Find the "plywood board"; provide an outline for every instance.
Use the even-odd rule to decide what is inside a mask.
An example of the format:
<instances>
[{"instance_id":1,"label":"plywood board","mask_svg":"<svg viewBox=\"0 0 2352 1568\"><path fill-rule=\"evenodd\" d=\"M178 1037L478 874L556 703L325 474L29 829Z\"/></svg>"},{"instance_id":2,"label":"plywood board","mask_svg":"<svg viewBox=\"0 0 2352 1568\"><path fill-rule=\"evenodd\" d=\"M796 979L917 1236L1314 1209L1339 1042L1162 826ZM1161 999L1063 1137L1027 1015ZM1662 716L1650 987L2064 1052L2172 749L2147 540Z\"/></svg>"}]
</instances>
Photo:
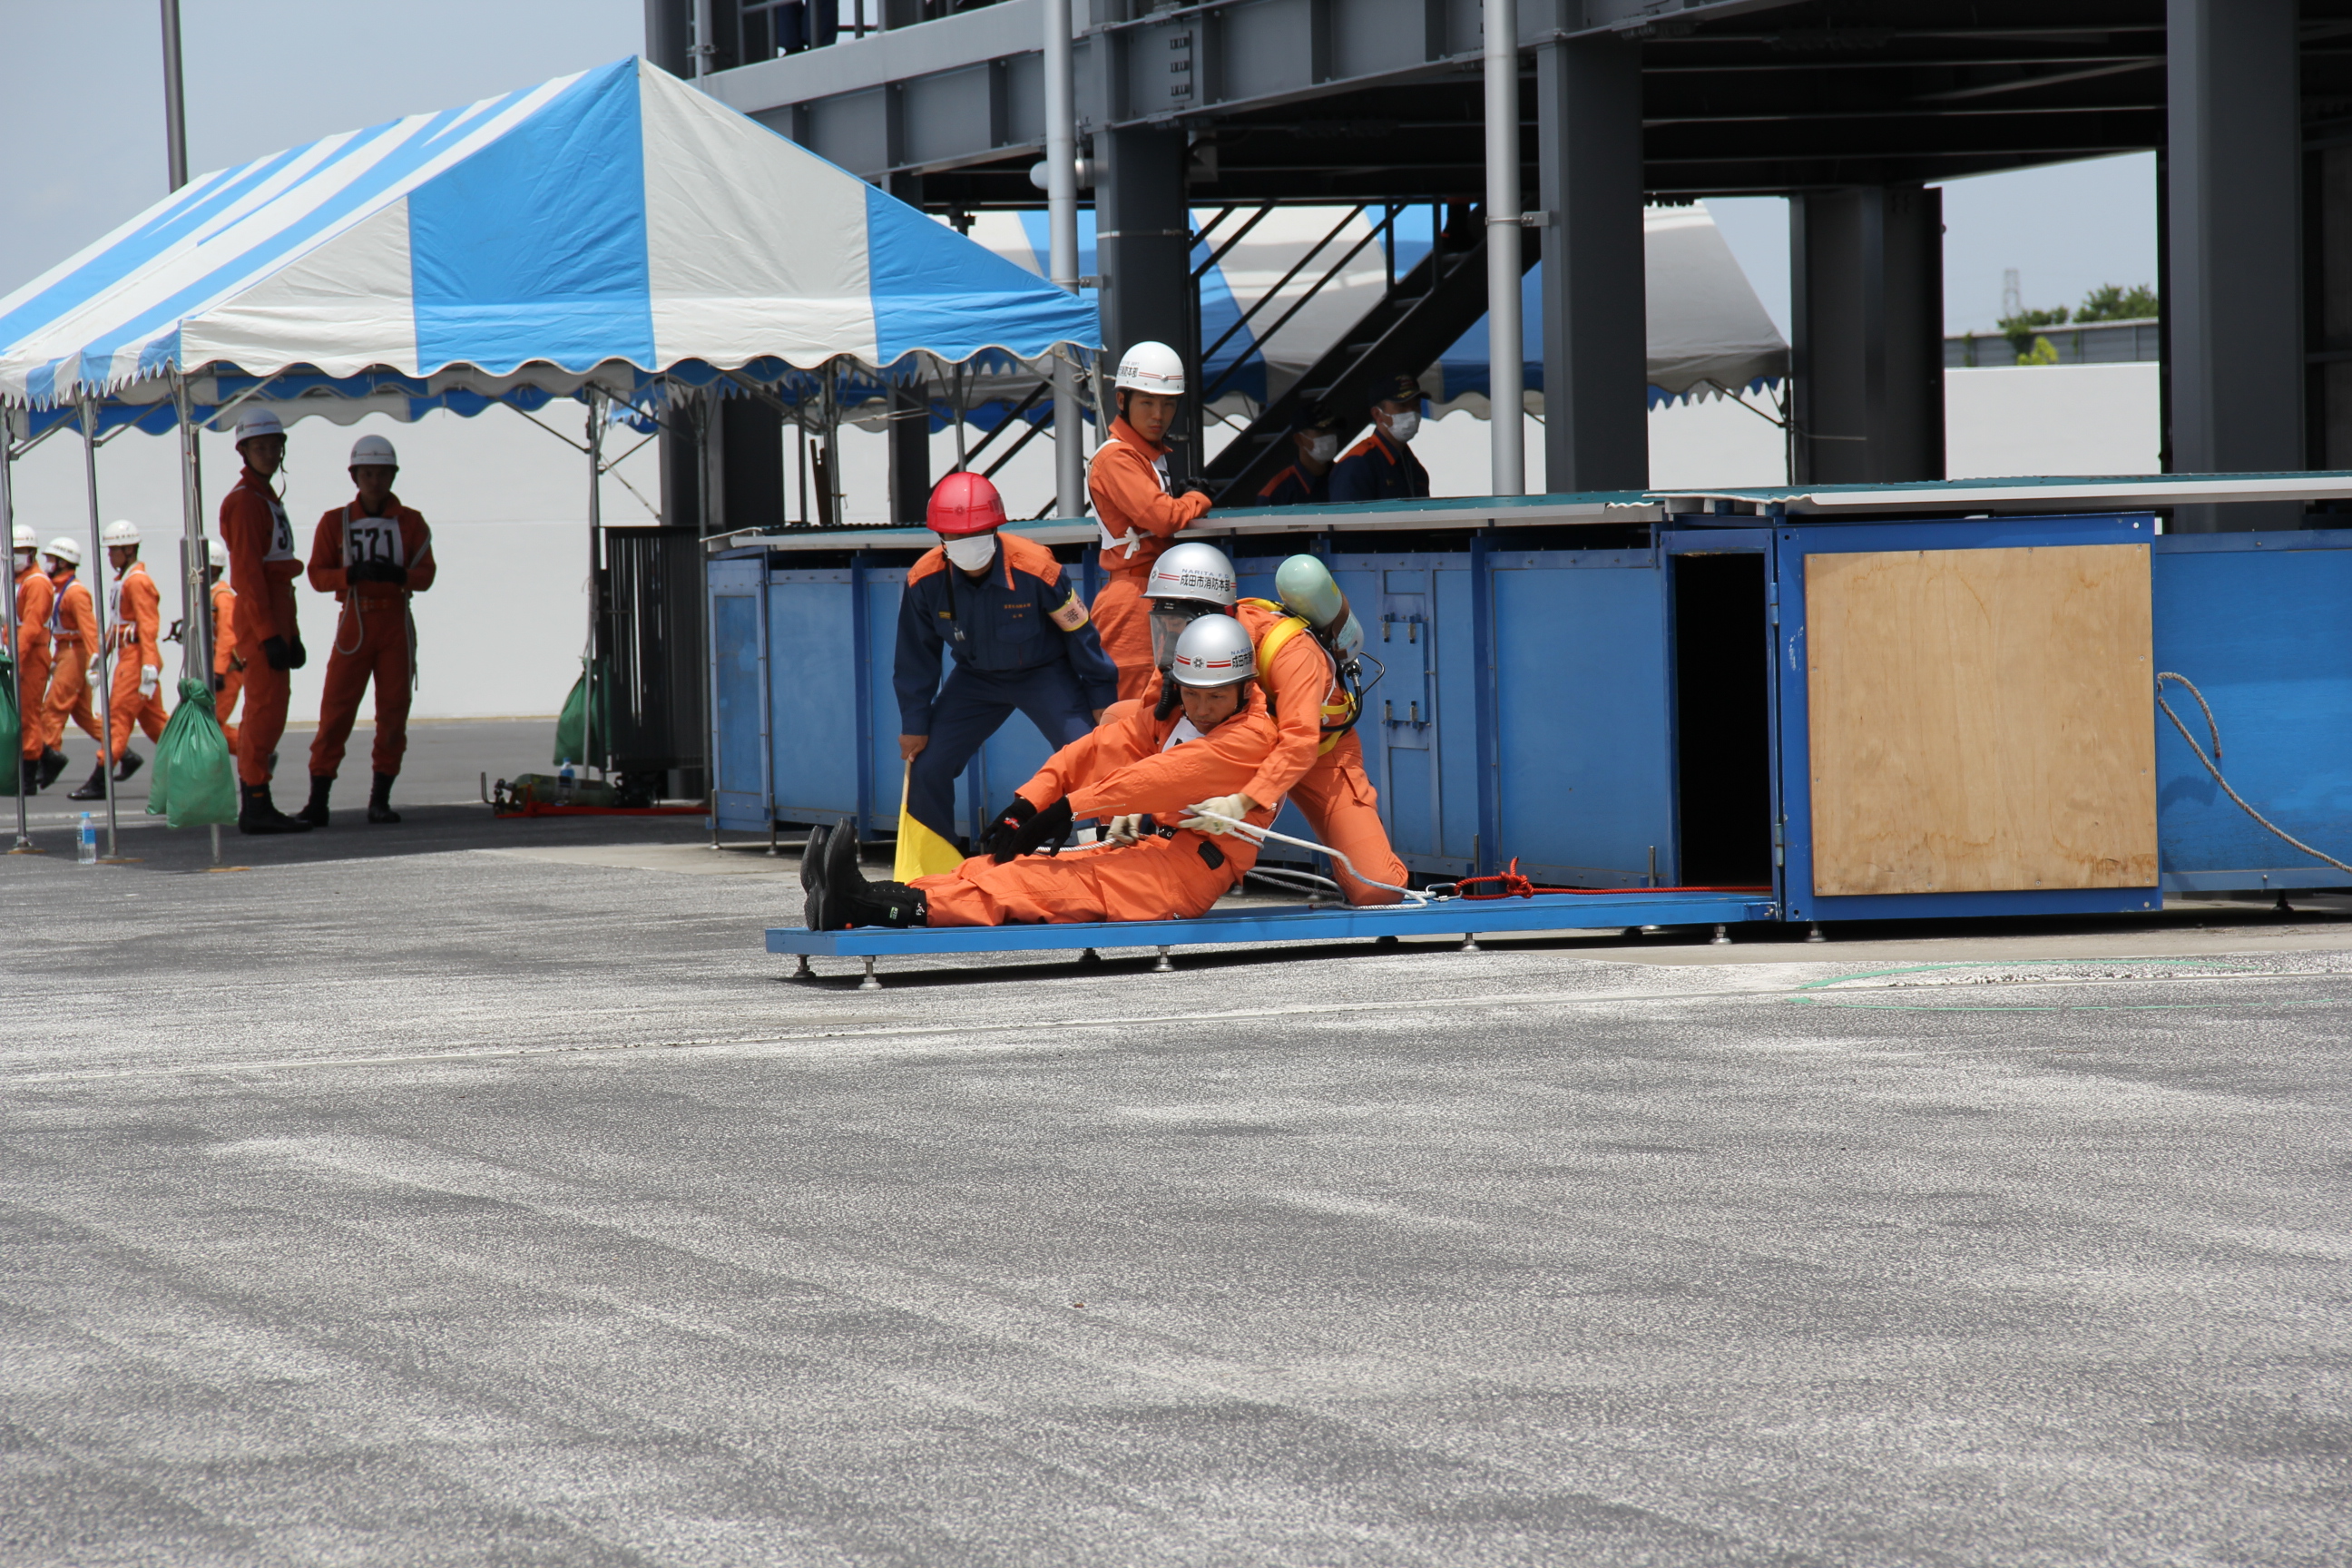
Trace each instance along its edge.
<instances>
[{"instance_id":1,"label":"plywood board","mask_svg":"<svg viewBox=\"0 0 2352 1568\"><path fill-rule=\"evenodd\" d=\"M1810 554L1804 562L1814 892L1819 896L2142 887L2158 881L2148 547L2140 543Z\"/></svg>"}]
</instances>

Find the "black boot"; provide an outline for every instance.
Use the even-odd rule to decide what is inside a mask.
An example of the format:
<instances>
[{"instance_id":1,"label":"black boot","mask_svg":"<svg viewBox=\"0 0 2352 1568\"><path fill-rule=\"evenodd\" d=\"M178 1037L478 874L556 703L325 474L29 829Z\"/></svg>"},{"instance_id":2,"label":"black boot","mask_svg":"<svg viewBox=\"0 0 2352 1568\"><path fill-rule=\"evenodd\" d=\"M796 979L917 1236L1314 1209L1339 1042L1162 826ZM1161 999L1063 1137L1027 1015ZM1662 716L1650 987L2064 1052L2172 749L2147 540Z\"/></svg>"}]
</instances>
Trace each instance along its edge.
<instances>
[{"instance_id":1,"label":"black boot","mask_svg":"<svg viewBox=\"0 0 2352 1568\"><path fill-rule=\"evenodd\" d=\"M125 782L143 765L143 759L127 748L117 763L114 776L117 783Z\"/></svg>"},{"instance_id":2,"label":"black boot","mask_svg":"<svg viewBox=\"0 0 2352 1568\"><path fill-rule=\"evenodd\" d=\"M371 824L399 824L403 817L390 806L389 795L396 775L378 773L373 773L366 819Z\"/></svg>"},{"instance_id":3,"label":"black boot","mask_svg":"<svg viewBox=\"0 0 2352 1568\"><path fill-rule=\"evenodd\" d=\"M322 828L330 826L329 795L334 782L334 775L314 775L310 776L310 793L307 805L295 814L295 817L310 826Z\"/></svg>"},{"instance_id":4,"label":"black boot","mask_svg":"<svg viewBox=\"0 0 2352 1568\"><path fill-rule=\"evenodd\" d=\"M828 830L821 825L809 829L801 863L800 877L804 892L803 921L805 929L812 931L825 929L822 923L824 858Z\"/></svg>"},{"instance_id":5,"label":"black boot","mask_svg":"<svg viewBox=\"0 0 2352 1568\"><path fill-rule=\"evenodd\" d=\"M97 765L91 776L84 784L70 792L67 798L76 801L93 801L105 799L107 765L102 758Z\"/></svg>"},{"instance_id":6,"label":"black boot","mask_svg":"<svg viewBox=\"0 0 2352 1568\"><path fill-rule=\"evenodd\" d=\"M903 928L926 926L928 914L927 899L923 892L903 884L889 882L862 884L846 901L846 924Z\"/></svg>"},{"instance_id":7,"label":"black boot","mask_svg":"<svg viewBox=\"0 0 2352 1568\"><path fill-rule=\"evenodd\" d=\"M270 786L266 784L241 786L241 809L237 826L240 832L247 834L280 834L306 832L310 825L298 817L289 816L278 811L271 797Z\"/></svg>"},{"instance_id":8,"label":"black boot","mask_svg":"<svg viewBox=\"0 0 2352 1568\"><path fill-rule=\"evenodd\" d=\"M38 787L44 789L52 785L68 767L68 759L61 750L51 747L46 749L38 763Z\"/></svg>"},{"instance_id":9,"label":"black boot","mask_svg":"<svg viewBox=\"0 0 2352 1568\"><path fill-rule=\"evenodd\" d=\"M861 873L854 819L843 818L828 835L821 853L822 876L814 913L819 917L809 928L833 930L862 925L901 927L927 924L927 900L920 891L895 882L868 883Z\"/></svg>"}]
</instances>

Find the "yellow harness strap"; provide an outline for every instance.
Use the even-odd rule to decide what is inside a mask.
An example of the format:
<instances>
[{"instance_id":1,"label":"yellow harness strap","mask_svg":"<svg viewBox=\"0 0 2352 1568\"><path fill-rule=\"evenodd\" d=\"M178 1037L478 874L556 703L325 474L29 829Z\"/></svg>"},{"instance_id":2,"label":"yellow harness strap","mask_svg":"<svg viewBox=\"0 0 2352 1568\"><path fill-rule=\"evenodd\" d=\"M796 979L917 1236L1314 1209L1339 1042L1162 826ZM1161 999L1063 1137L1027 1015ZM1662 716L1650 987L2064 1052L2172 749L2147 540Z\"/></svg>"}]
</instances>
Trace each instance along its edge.
<instances>
[{"instance_id":1,"label":"yellow harness strap","mask_svg":"<svg viewBox=\"0 0 2352 1568\"><path fill-rule=\"evenodd\" d=\"M1288 641L1308 629L1306 622L1285 606L1265 599L1248 599L1241 602L1279 616L1277 623L1255 646L1255 667L1261 688L1268 691L1270 707L1272 695L1268 679L1274 658ZM1318 749L1318 756L1328 753L1339 742L1354 713L1353 704L1342 695L1339 700L1325 700L1319 713L1325 732Z\"/></svg>"}]
</instances>

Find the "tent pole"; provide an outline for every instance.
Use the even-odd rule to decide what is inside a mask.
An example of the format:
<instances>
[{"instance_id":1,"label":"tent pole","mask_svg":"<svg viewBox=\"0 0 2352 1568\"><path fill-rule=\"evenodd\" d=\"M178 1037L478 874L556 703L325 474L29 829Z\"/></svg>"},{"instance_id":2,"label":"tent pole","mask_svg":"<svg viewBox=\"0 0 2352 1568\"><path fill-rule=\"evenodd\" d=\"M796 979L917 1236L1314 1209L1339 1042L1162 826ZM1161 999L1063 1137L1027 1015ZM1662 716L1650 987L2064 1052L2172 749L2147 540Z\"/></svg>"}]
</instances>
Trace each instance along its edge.
<instances>
[{"instance_id":1,"label":"tent pole","mask_svg":"<svg viewBox=\"0 0 2352 1568\"><path fill-rule=\"evenodd\" d=\"M89 664L100 696L100 773L104 783L107 811L107 857L110 860L119 857L117 804L111 748L111 711L112 660L108 658L107 595L93 590L91 596L99 647ZM103 545L95 472L96 416L95 405L87 389L79 394L80 421L85 439L85 471L92 562L109 565Z\"/></svg>"},{"instance_id":2,"label":"tent pole","mask_svg":"<svg viewBox=\"0 0 2352 1568\"><path fill-rule=\"evenodd\" d=\"M954 416L954 440L956 455L955 469L960 472L965 469L967 462L964 391L966 365L960 363L953 367L953 388L951 396Z\"/></svg>"},{"instance_id":3,"label":"tent pole","mask_svg":"<svg viewBox=\"0 0 2352 1568\"><path fill-rule=\"evenodd\" d=\"M824 481L829 500L829 517L833 526L842 526L845 519L845 490L841 473L839 443L840 416L837 364L828 363L825 371L825 421L824 443Z\"/></svg>"},{"instance_id":4,"label":"tent pole","mask_svg":"<svg viewBox=\"0 0 2352 1568\"><path fill-rule=\"evenodd\" d=\"M22 644L16 620L17 592L16 585L12 471L15 450L10 421L4 410L0 410L0 531L11 539L11 584L5 605L7 651L16 694L21 697L25 686L17 667L22 656ZM7 765L18 771L16 790L16 837L10 853L26 853L34 850L27 831L27 802L23 782L22 726L33 721L19 707L20 743L18 754L6 759ZM38 554L34 559L37 570Z\"/></svg>"},{"instance_id":5,"label":"tent pole","mask_svg":"<svg viewBox=\"0 0 2352 1568\"><path fill-rule=\"evenodd\" d=\"M1050 274L1053 283L1076 294L1079 288L1077 237L1077 174L1070 0L1045 0L1044 47ZM1073 517L1083 515L1085 459L1082 419L1072 364L1057 352L1051 362L1053 392L1057 516Z\"/></svg>"},{"instance_id":6,"label":"tent pole","mask_svg":"<svg viewBox=\"0 0 2352 1568\"><path fill-rule=\"evenodd\" d=\"M207 591L208 555L203 531L200 464L197 437L184 374L175 369L171 379L181 447L184 524L183 556L184 594L183 637L183 680L194 680L210 689L214 655L210 595ZM209 827L214 865L220 863L219 824Z\"/></svg>"},{"instance_id":7,"label":"tent pole","mask_svg":"<svg viewBox=\"0 0 2352 1568\"><path fill-rule=\"evenodd\" d=\"M1517 497L1526 491L1524 444L1521 174L1517 6L1513 0L1484 0L1486 160L1491 469L1493 494Z\"/></svg>"},{"instance_id":8,"label":"tent pole","mask_svg":"<svg viewBox=\"0 0 2352 1568\"><path fill-rule=\"evenodd\" d=\"M591 765L590 759L595 755L593 731L596 702L600 597L598 577L601 550L602 406L600 391L592 384L588 390L588 424L586 444L590 472L588 497L590 591L589 647L583 728L583 750L590 754L580 761L583 769Z\"/></svg>"}]
</instances>

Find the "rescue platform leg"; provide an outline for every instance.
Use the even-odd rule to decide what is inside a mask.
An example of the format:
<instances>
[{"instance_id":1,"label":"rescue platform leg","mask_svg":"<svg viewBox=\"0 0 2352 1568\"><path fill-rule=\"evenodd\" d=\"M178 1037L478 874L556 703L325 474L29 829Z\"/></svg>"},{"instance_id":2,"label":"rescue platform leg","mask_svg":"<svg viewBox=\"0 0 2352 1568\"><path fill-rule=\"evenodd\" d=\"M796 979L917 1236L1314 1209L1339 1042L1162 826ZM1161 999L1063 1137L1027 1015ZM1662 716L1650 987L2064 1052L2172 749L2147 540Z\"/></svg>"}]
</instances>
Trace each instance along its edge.
<instances>
[{"instance_id":1,"label":"rescue platform leg","mask_svg":"<svg viewBox=\"0 0 2352 1568\"><path fill-rule=\"evenodd\" d=\"M1153 969L1153 973L1166 973L1172 972L1174 968L1170 953L1170 948L1164 944L1158 948L1158 957Z\"/></svg>"},{"instance_id":2,"label":"rescue platform leg","mask_svg":"<svg viewBox=\"0 0 2352 1568\"><path fill-rule=\"evenodd\" d=\"M1714 928L1714 933L1710 941L1710 945L1728 945L1732 940L1728 937L1726 925L1718 923Z\"/></svg>"},{"instance_id":3,"label":"rescue platform leg","mask_svg":"<svg viewBox=\"0 0 2352 1568\"><path fill-rule=\"evenodd\" d=\"M875 973L875 958L869 955L865 957L865 973L857 988L861 990L877 990L882 988L881 984Z\"/></svg>"},{"instance_id":4,"label":"rescue platform leg","mask_svg":"<svg viewBox=\"0 0 2352 1568\"><path fill-rule=\"evenodd\" d=\"M803 953L797 955L799 964L791 978L797 980L816 978L815 973L809 963L808 954Z\"/></svg>"}]
</instances>

